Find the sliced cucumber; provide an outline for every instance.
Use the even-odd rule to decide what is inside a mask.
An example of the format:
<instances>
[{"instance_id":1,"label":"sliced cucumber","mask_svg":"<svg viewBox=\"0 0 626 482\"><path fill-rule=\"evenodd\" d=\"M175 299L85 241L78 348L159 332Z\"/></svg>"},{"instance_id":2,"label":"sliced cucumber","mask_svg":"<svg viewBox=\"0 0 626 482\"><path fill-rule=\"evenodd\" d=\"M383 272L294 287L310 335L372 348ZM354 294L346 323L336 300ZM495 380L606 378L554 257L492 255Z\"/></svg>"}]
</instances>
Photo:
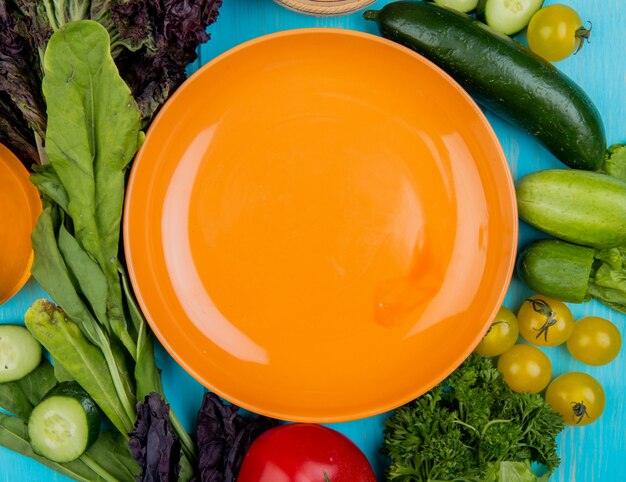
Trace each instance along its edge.
<instances>
[{"instance_id":1,"label":"sliced cucumber","mask_svg":"<svg viewBox=\"0 0 626 482\"><path fill-rule=\"evenodd\" d=\"M0 325L0 383L8 382L18 380L22 378L34 370L39 364L41 360L42 352L41 346L29 332L26 328L16 325Z\"/></svg>"},{"instance_id":2,"label":"sliced cucumber","mask_svg":"<svg viewBox=\"0 0 626 482\"><path fill-rule=\"evenodd\" d=\"M477 8L478 0L429 0L436 4L456 10L464 13L468 13L473 11Z\"/></svg>"},{"instance_id":3,"label":"sliced cucumber","mask_svg":"<svg viewBox=\"0 0 626 482\"><path fill-rule=\"evenodd\" d=\"M513 35L524 29L529 23L533 15L542 7L544 0L479 0L477 7L477 18L496 30L507 35Z\"/></svg>"},{"instance_id":4,"label":"sliced cucumber","mask_svg":"<svg viewBox=\"0 0 626 482\"><path fill-rule=\"evenodd\" d=\"M53 388L33 410L28 423L28 431L31 444L34 451L50 460L61 463L72 461L80 457L97 438L100 432L100 413L95 403L83 389L75 382L63 382Z\"/></svg>"}]
</instances>

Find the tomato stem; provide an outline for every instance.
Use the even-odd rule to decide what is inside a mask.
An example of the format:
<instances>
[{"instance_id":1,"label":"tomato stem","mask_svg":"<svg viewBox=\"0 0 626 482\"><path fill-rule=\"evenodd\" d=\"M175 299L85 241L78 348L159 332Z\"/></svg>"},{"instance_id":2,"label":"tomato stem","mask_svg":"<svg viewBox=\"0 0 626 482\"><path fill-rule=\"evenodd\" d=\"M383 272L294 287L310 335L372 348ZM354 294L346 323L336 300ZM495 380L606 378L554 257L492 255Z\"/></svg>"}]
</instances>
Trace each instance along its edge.
<instances>
[{"instance_id":1,"label":"tomato stem","mask_svg":"<svg viewBox=\"0 0 626 482\"><path fill-rule=\"evenodd\" d=\"M578 40L579 44L577 48L574 53L574 55L578 53L582 48L585 43L585 41L590 42L590 37L593 26L591 22L587 21L589 25L588 29L583 26L579 27L576 31L575 36Z\"/></svg>"}]
</instances>

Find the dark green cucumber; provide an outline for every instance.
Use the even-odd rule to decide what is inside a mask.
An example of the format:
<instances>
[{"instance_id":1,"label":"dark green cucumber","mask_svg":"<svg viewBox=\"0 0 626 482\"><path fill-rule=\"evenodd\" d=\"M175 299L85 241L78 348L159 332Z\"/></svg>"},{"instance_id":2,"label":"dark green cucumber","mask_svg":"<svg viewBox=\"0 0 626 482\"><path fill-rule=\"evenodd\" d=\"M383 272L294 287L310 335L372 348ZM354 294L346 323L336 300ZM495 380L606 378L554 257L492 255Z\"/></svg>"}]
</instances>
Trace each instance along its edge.
<instances>
[{"instance_id":1,"label":"dark green cucumber","mask_svg":"<svg viewBox=\"0 0 626 482\"><path fill-rule=\"evenodd\" d=\"M423 1L405 2L401 1L388 4L378 11L369 10L363 14L366 19L377 21L382 35L421 54L447 72L482 105L533 135L564 164L577 169L597 170L603 162L606 146L604 127L598 111L589 98L576 84L552 65L521 45L469 16Z\"/></svg>"},{"instance_id":2,"label":"dark green cucumber","mask_svg":"<svg viewBox=\"0 0 626 482\"><path fill-rule=\"evenodd\" d=\"M610 248L626 246L626 182L604 174L577 170L553 169L527 174L517 184L516 192L520 218L535 227L558 238L581 245L597 248Z\"/></svg>"},{"instance_id":3,"label":"dark green cucumber","mask_svg":"<svg viewBox=\"0 0 626 482\"><path fill-rule=\"evenodd\" d=\"M477 19L485 23L496 30L507 35L515 35L527 27L532 17L543 5L543 0L480 0L477 5L476 15Z\"/></svg>"},{"instance_id":4,"label":"dark green cucumber","mask_svg":"<svg viewBox=\"0 0 626 482\"><path fill-rule=\"evenodd\" d=\"M538 293L564 301L576 303L580 303L587 299L587 290L591 274L595 251L591 248L584 247L553 239L545 239L532 242L518 256L517 271L521 279L532 289Z\"/></svg>"},{"instance_id":5,"label":"dark green cucumber","mask_svg":"<svg viewBox=\"0 0 626 482\"><path fill-rule=\"evenodd\" d=\"M61 463L69 462L78 458L96 441L100 432L101 416L97 406L84 389L75 382L62 382L52 389L33 410L28 422L28 431L31 444L34 451L50 460Z\"/></svg>"}]
</instances>

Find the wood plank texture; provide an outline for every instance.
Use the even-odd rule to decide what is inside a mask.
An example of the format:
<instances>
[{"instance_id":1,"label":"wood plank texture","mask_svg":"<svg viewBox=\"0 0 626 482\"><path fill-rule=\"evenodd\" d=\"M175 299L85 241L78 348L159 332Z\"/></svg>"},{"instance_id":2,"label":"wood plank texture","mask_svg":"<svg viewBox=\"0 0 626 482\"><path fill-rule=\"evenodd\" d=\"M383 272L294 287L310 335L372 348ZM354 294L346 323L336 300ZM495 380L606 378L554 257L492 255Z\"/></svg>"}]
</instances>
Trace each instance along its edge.
<instances>
[{"instance_id":1,"label":"wood plank texture","mask_svg":"<svg viewBox=\"0 0 626 482\"><path fill-rule=\"evenodd\" d=\"M604 386L607 396L606 412L599 422L586 427L566 429L560 438L560 454L564 462L551 479L556 482L603 482L626 481L626 451L624 443L626 428L626 350L610 365L603 367L586 367L571 358L564 346L545 349L552 361L555 375L569 371L584 371L598 378ZM577 55L557 65L582 86L596 103L605 121L609 143L626 141L626 37L623 33L625 3L621 0L560 0L578 10L582 18L593 21L592 41ZM312 18L288 11L267 0L225 0L218 22L210 28L213 39L201 49L199 59L190 66L190 73L217 55L242 42L274 31L305 27L324 27L347 28L376 33L376 26L363 20L360 14L336 18ZM515 179L531 171L563 166L530 137L492 115L487 114L506 152ZM161 348L157 353L159 365L163 368L165 388L172 405L188 428L192 426L204 389L182 370ZM379 454L384 415L352 422L331 425L355 441L374 464L379 474L383 473L385 462ZM51 482L67 479L25 458L0 448L0 482L47 480ZM23 314L32 301L45 295L32 279L21 292L0 308L0 323L21 323ZM577 318L592 314L611 319L622 329L626 323L626 318L595 302L571 307ZM504 304L515 310L530 291L514 278ZM539 236L538 232L522 224L520 240L521 245ZM381 7L387 1L379 1L374 7ZM411 367L407 367L404 376L410 376Z\"/></svg>"}]
</instances>

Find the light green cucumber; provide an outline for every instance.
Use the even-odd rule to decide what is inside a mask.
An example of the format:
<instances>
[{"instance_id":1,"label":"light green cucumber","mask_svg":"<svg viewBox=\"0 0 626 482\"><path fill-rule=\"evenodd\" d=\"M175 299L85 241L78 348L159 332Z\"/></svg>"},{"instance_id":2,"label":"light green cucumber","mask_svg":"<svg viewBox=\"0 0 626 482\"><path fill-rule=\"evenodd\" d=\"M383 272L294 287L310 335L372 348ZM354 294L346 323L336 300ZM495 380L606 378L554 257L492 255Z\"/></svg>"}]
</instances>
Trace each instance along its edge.
<instances>
[{"instance_id":1,"label":"light green cucumber","mask_svg":"<svg viewBox=\"0 0 626 482\"><path fill-rule=\"evenodd\" d=\"M555 169L529 174L520 180L516 189L520 217L529 224L553 236L577 244L597 248L612 248L626 245L626 182L600 173L576 170L565 170Z\"/></svg>"}]
</instances>

